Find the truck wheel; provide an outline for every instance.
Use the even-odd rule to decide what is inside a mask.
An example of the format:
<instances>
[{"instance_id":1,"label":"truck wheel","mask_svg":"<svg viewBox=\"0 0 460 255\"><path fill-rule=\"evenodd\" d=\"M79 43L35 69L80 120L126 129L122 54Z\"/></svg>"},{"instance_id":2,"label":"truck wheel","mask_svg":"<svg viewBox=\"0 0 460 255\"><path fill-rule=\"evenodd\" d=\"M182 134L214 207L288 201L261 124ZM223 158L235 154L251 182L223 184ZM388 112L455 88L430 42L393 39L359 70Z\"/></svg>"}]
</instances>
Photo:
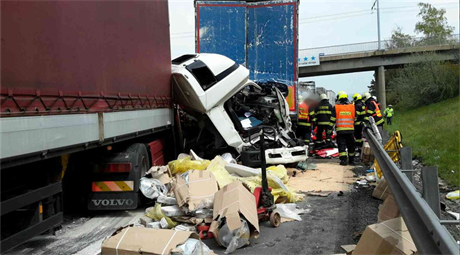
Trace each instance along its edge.
<instances>
[{"instance_id":1,"label":"truck wheel","mask_svg":"<svg viewBox=\"0 0 460 255\"><path fill-rule=\"evenodd\" d=\"M145 175L145 174L148 170L150 166L150 161L146 146L144 144L140 143L136 143L129 146L126 151L129 155L133 157L133 163L131 171L129 178L130 179L134 180L134 191L138 192L139 190L140 183L139 181L141 177Z\"/></svg>"},{"instance_id":2,"label":"truck wheel","mask_svg":"<svg viewBox=\"0 0 460 255\"><path fill-rule=\"evenodd\" d=\"M143 177L150 167L150 161L147 149L145 145L140 143L130 145L126 151L126 152L134 157L134 163L130 175L130 179L134 180L134 191L138 192L138 207L139 207L145 204L150 201L142 194L139 188L140 186L140 178Z\"/></svg>"}]
</instances>

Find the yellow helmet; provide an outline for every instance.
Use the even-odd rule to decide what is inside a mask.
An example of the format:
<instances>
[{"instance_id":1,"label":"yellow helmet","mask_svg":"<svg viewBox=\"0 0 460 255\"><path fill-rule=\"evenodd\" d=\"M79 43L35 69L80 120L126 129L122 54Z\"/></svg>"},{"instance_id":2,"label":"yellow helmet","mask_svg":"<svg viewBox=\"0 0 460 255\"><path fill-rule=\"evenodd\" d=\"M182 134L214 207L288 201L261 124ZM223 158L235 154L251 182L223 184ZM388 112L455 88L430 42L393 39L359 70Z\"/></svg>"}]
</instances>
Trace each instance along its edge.
<instances>
[{"instance_id":1,"label":"yellow helmet","mask_svg":"<svg viewBox=\"0 0 460 255\"><path fill-rule=\"evenodd\" d=\"M339 91L337 94L336 99L339 100L339 96L344 93L346 92L342 91Z\"/></svg>"},{"instance_id":2,"label":"yellow helmet","mask_svg":"<svg viewBox=\"0 0 460 255\"><path fill-rule=\"evenodd\" d=\"M338 97L339 101L341 99L348 99L348 94L347 93L342 91L343 92L339 94Z\"/></svg>"},{"instance_id":3,"label":"yellow helmet","mask_svg":"<svg viewBox=\"0 0 460 255\"><path fill-rule=\"evenodd\" d=\"M353 100L355 101L363 99L362 98L362 97L359 93L355 93L353 96Z\"/></svg>"}]
</instances>

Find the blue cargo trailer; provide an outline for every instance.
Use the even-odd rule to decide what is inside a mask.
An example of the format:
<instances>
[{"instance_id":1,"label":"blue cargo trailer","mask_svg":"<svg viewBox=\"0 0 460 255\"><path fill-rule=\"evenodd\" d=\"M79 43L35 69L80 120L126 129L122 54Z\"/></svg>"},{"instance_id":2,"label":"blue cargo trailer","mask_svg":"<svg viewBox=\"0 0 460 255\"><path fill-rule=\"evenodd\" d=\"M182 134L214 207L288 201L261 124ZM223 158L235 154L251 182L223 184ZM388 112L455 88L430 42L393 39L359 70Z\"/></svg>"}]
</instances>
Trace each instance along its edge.
<instances>
[{"instance_id":1,"label":"blue cargo trailer","mask_svg":"<svg viewBox=\"0 0 460 255\"><path fill-rule=\"evenodd\" d=\"M199 0L195 2L196 18L196 53L215 53L224 55L232 59L239 64L246 66L250 71L250 79L259 82L279 82L288 85L289 91L287 98L291 114L297 114L297 99L298 63L297 59L298 47L298 0L238 1Z\"/></svg>"}]
</instances>

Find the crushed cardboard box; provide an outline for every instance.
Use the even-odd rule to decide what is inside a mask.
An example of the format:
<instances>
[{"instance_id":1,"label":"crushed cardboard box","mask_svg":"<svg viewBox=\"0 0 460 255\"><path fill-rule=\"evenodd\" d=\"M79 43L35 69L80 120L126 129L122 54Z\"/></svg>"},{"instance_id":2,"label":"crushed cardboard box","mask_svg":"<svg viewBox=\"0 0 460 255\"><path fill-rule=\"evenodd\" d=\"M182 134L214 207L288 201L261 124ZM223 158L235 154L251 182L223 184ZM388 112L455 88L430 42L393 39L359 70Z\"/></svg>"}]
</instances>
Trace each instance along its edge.
<instances>
[{"instance_id":1,"label":"crushed cardboard box","mask_svg":"<svg viewBox=\"0 0 460 255\"><path fill-rule=\"evenodd\" d=\"M409 255L417 253L417 249L405 224L403 219L401 217L368 226L367 227L353 252L353 255L388 254Z\"/></svg>"},{"instance_id":2,"label":"crushed cardboard box","mask_svg":"<svg viewBox=\"0 0 460 255\"><path fill-rule=\"evenodd\" d=\"M217 182L214 176L210 171L206 170L189 170L188 173L188 183L182 175L177 175L173 190L178 204L181 208L185 206L191 211L202 208L207 208L212 207L212 203L214 199L214 194L218 191L218 187Z\"/></svg>"},{"instance_id":3,"label":"crushed cardboard box","mask_svg":"<svg viewBox=\"0 0 460 255\"><path fill-rule=\"evenodd\" d=\"M225 217L227 225L230 231L240 228L242 226L240 213L245 218L252 227L251 230L251 237L258 237L259 232L259 221L257 213L257 207L254 195L249 192L240 181L235 181L225 186L215 194L214 201L213 220L209 232L213 233L218 241L218 229L219 219Z\"/></svg>"},{"instance_id":4,"label":"crushed cardboard box","mask_svg":"<svg viewBox=\"0 0 460 255\"><path fill-rule=\"evenodd\" d=\"M119 229L109 237L102 242L101 255L124 254L143 254L147 255L162 254L170 254L177 246L186 242L190 238L199 239L198 235L192 232L186 231L179 231L163 229L143 228L127 227Z\"/></svg>"},{"instance_id":5,"label":"crushed cardboard box","mask_svg":"<svg viewBox=\"0 0 460 255\"><path fill-rule=\"evenodd\" d=\"M399 217L400 215L399 209L392 195L389 195L385 200L383 204L379 206L378 219L378 223L388 220Z\"/></svg>"},{"instance_id":6,"label":"crushed cardboard box","mask_svg":"<svg viewBox=\"0 0 460 255\"><path fill-rule=\"evenodd\" d=\"M378 199L385 200L390 194L391 196L391 191L385 179L381 181L380 181L373 191L372 196Z\"/></svg>"}]
</instances>

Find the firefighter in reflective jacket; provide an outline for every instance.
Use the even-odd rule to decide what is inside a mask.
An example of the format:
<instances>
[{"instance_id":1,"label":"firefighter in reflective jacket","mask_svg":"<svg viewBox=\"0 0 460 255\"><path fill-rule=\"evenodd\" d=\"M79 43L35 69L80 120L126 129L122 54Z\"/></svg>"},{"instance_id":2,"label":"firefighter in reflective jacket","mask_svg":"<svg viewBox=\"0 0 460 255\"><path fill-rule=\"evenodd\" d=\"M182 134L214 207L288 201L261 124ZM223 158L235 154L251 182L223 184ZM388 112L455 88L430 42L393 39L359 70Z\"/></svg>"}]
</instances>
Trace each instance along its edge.
<instances>
[{"instance_id":1,"label":"firefighter in reflective jacket","mask_svg":"<svg viewBox=\"0 0 460 255\"><path fill-rule=\"evenodd\" d=\"M369 124L369 117L373 117L381 136L382 136L383 130L384 121L383 116L381 112L381 108L379 103L373 98L369 92L365 92L362 96L365 102L365 107L366 115L364 119L365 124Z\"/></svg>"},{"instance_id":2,"label":"firefighter in reflective jacket","mask_svg":"<svg viewBox=\"0 0 460 255\"><path fill-rule=\"evenodd\" d=\"M298 137L304 140L304 141L307 146L310 142L311 136L311 129L310 114L308 105L304 102L303 101L300 105L299 103L298 123L296 131Z\"/></svg>"},{"instance_id":3,"label":"firefighter in reflective jacket","mask_svg":"<svg viewBox=\"0 0 460 255\"><path fill-rule=\"evenodd\" d=\"M317 128L315 145L315 149L320 149L324 146L326 148L331 148L332 146L331 138L332 130L330 119L331 119L332 111L333 107L329 102L329 100L326 94L320 94L320 103L316 107L314 111L314 117L312 121ZM327 144L323 145L323 134L324 130L326 133L326 143Z\"/></svg>"},{"instance_id":4,"label":"firefighter in reflective jacket","mask_svg":"<svg viewBox=\"0 0 460 255\"><path fill-rule=\"evenodd\" d=\"M333 109L331 119L331 123L335 123L335 127L337 134L337 140L339 152L340 165L348 165L346 164L354 165L355 148L354 133L354 128L357 115L355 110L355 106L349 103L347 93L340 94L338 104L335 105Z\"/></svg>"},{"instance_id":5,"label":"firefighter in reflective jacket","mask_svg":"<svg viewBox=\"0 0 460 255\"><path fill-rule=\"evenodd\" d=\"M365 103L362 101L362 97L359 93L355 93L353 96L353 101L355 106L355 110L357 115L357 119L355 123L354 129L355 147L356 155L354 156L359 156L361 153L363 142L362 138L363 134L363 122L366 115L365 107Z\"/></svg>"}]
</instances>

